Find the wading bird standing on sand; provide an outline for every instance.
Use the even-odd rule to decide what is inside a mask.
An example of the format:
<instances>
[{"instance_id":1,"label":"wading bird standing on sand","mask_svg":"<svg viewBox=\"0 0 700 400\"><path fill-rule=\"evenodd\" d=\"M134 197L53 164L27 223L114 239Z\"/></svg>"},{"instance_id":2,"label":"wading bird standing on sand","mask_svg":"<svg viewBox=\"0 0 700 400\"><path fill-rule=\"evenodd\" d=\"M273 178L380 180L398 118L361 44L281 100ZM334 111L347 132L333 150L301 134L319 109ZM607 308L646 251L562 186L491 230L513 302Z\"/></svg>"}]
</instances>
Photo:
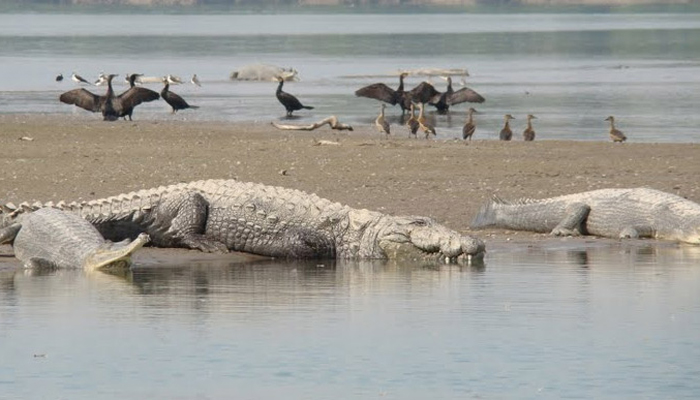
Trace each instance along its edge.
<instances>
[{"instance_id":1,"label":"wading bird standing on sand","mask_svg":"<svg viewBox=\"0 0 700 400\"><path fill-rule=\"evenodd\" d=\"M623 142L627 139L623 132L615 128L615 120L613 116L609 116L604 120L610 122L610 129L609 133L610 139L614 142Z\"/></svg>"}]
</instances>

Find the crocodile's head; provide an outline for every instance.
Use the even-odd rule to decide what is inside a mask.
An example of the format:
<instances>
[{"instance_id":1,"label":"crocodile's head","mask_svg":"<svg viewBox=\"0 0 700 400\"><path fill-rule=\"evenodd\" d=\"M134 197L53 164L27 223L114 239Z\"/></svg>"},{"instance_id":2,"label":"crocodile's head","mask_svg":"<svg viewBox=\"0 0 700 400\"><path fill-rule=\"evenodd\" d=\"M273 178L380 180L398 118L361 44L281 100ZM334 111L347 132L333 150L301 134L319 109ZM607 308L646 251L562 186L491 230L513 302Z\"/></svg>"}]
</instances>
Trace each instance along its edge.
<instances>
[{"instance_id":1,"label":"crocodile's head","mask_svg":"<svg viewBox=\"0 0 700 400\"><path fill-rule=\"evenodd\" d=\"M6 204L0 205L0 229L11 225L16 222L19 214L14 206L10 203Z\"/></svg>"},{"instance_id":2,"label":"crocodile's head","mask_svg":"<svg viewBox=\"0 0 700 400\"><path fill-rule=\"evenodd\" d=\"M350 224L359 229L354 232L361 232L359 243L359 256L365 258L380 258L414 260L427 260L448 262L480 260L484 254L484 243L479 239L464 235L435 222L429 218L417 216L390 216L377 213L370 213L372 217L368 218L367 210L361 210L350 214Z\"/></svg>"}]
</instances>

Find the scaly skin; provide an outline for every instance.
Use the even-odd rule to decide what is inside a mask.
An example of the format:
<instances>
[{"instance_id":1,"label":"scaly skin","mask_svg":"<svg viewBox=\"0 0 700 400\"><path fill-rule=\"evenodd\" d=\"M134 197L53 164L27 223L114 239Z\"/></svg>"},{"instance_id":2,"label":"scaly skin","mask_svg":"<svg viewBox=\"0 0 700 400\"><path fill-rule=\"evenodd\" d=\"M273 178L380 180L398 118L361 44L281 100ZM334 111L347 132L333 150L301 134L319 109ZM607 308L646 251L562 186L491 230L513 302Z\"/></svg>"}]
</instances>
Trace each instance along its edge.
<instances>
[{"instance_id":1,"label":"scaly skin","mask_svg":"<svg viewBox=\"0 0 700 400\"><path fill-rule=\"evenodd\" d=\"M483 206L471 225L472 229L489 227L546 232L556 235L574 235L587 234L615 238L639 238L644 237L678 241L694 244L700 244L700 205L676 195L646 188L635 188L631 189L604 189L538 200L526 199L507 201L496 199Z\"/></svg>"},{"instance_id":2,"label":"scaly skin","mask_svg":"<svg viewBox=\"0 0 700 400\"><path fill-rule=\"evenodd\" d=\"M397 217L371 211L354 209L301 191L232 180L207 180L140 191L82 203L40 204L75 212L90 222L109 240L133 239L140 233L148 233L154 246L191 248L206 251L239 251L272 257L299 258L382 259L393 257L454 261L458 259L483 256L484 246L481 240L462 235L439 224L428 218L411 216ZM18 207L30 210L35 206L26 205Z\"/></svg>"},{"instance_id":3,"label":"scaly skin","mask_svg":"<svg viewBox=\"0 0 700 400\"><path fill-rule=\"evenodd\" d=\"M116 266L123 267L130 265L130 255L148 242L148 236L144 234L139 235L134 241L127 241L120 243L113 243L105 241L98 231L91 224L74 213L65 212L54 208L42 208L32 212L19 214L12 224L0 230L0 243L12 242L16 257L28 267L82 268L86 270L93 270L109 266Z\"/></svg>"}]
</instances>

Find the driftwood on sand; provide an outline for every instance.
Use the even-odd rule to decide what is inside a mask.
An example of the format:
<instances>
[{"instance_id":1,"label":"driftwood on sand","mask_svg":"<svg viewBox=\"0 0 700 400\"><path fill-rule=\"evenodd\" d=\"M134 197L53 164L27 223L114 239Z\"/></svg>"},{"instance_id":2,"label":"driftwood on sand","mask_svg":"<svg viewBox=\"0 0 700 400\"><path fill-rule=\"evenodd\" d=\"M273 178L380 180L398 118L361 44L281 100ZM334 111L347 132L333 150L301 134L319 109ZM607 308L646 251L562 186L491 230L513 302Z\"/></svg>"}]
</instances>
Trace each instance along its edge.
<instances>
[{"instance_id":1,"label":"driftwood on sand","mask_svg":"<svg viewBox=\"0 0 700 400\"><path fill-rule=\"evenodd\" d=\"M279 129L284 130L303 130L307 131L314 130L324 125L328 124L332 129L339 130L346 130L353 131L352 125L339 123L339 122L336 116L330 116L318 122L308 125L293 125L279 124L275 122L272 122L272 125Z\"/></svg>"}]
</instances>

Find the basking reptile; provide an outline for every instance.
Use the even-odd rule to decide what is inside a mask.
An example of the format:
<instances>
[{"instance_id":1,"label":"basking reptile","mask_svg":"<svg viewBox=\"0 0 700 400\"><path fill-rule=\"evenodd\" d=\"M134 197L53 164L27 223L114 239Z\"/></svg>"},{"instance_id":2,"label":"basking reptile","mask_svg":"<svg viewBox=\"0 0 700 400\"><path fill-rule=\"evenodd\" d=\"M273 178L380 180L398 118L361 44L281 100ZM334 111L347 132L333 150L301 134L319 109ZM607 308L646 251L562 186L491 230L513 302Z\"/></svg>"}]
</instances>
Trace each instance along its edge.
<instances>
[{"instance_id":1,"label":"basking reptile","mask_svg":"<svg viewBox=\"0 0 700 400\"><path fill-rule=\"evenodd\" d=\"M52 208L42 208L35 211L11 216L5 213L1 214L4 228L0 230L0 243L12 242L15 255L27 267L82 268L92 270L108 266L129 266L131 254L148 242L148 236L144 234L138 235L136 240L117 243L105 241L101 234L88 222L75 214Z\"/></svg>"},{"instance_id":2,"label":"basking reptile","mask_svg":"<svg viewBox=\"0 0 700 400\"><path fill-rule=\"evenodd\" d=\"M301 191L232 180L206 180L139 191L82 203L21 205L28 211L35 207L50 206L76 213L91 223L109 240L134 239L139 233L147 233L156 247L180 247L210 251L239 251L272 257L301 258L373 259L394 258L439 259L452 261L473 256L483 256L484 246L482 241L458 233L425 217L409 216L391 216L376 212L351 208Z\"/></svg>"},{"instance_id":3,"label":"basking reptile","mask_svg":"<svg viewBox=\"0 0 700 400\"><path fill-rule=\"evenodd\" d=\"M549 232L554 235L580 235L587 234L615 238L653 238L679 241L696 244L700 244L700 204L688 200L676 195L647 188L634 188L630 189L603 189L539 200L525 199L506 201L496 198L483 206L471 224L472 228L494 227L541 232Z\"/></svg>"}]
</instances>

